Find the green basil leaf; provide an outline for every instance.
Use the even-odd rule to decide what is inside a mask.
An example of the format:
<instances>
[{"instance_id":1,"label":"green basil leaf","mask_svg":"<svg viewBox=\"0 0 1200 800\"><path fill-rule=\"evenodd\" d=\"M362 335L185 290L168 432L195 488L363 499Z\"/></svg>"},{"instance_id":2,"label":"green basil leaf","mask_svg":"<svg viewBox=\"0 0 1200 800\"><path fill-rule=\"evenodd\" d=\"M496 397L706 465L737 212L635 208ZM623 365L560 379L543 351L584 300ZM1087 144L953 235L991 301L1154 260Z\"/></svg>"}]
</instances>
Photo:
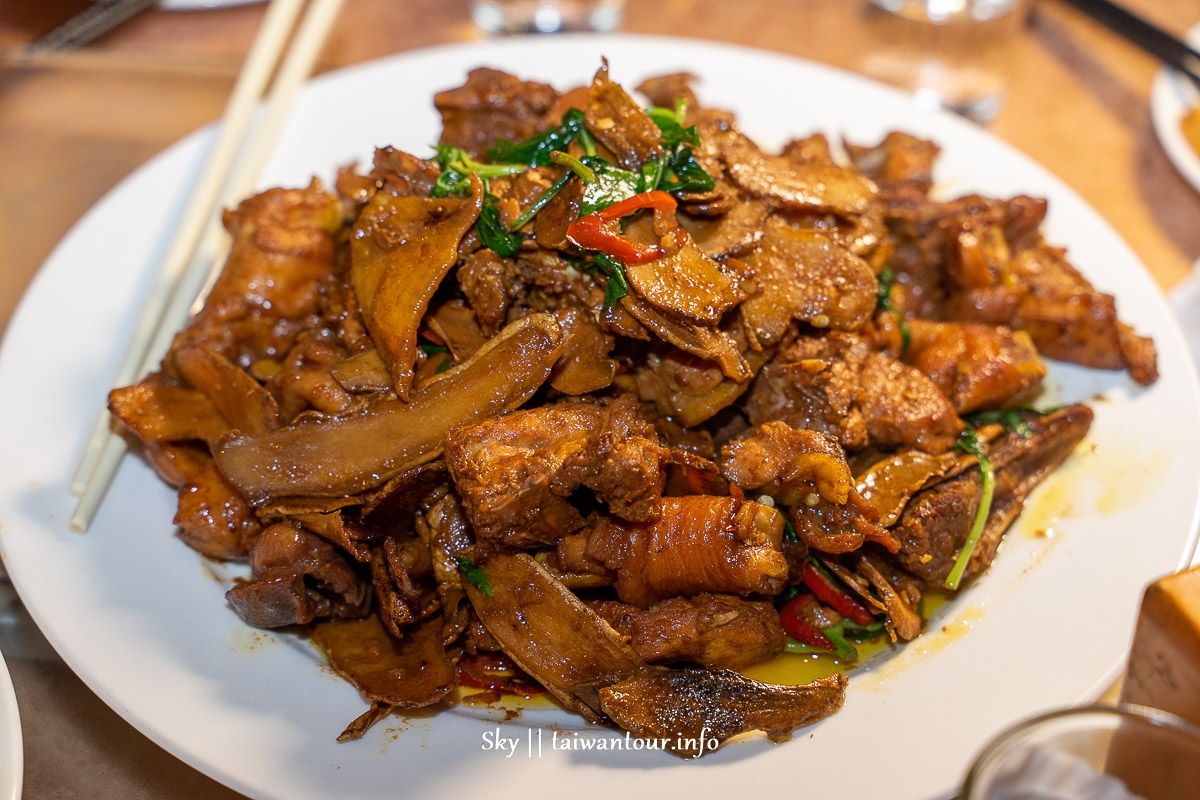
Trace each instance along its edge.
<instances>
[{"instance_id":1,"label":"green basil leaf","mask_svg":"<svg viewBox=\"0 0 1200 800\"><path fill-rule=\"evenodd\" d=\"M584 128L584 112L573 107L564 114L560 126L518 143L509 142L502 139L486 149L486 153L494 163L519 163L530 167L545 166L551 163L549 156L553 150L566 150L570 143L576 139Z\"/></svg>"},{"instance_id":2,"label":"green basil leaf","mask_svg":"<svg viewBox=\"0 0 1200 800\"><path fill-rule=\"evenodd\" d=\"M483 205L478 219L476 223L476 231L484 245L502 256L510 256L516 253L524 240L519 234L511 232L505 227L501 219L498 206L498 200L494 195L484 194Z\"/></svg>"}]
</instances>

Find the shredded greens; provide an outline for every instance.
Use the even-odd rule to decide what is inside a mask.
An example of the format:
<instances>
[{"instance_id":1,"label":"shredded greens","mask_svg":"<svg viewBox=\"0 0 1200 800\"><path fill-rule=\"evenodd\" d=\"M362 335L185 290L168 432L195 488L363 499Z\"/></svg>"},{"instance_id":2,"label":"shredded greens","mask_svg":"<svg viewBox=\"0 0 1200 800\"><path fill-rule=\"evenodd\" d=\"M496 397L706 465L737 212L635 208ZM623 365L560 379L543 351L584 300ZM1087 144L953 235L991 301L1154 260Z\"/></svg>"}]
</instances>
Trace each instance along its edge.
<instances>
[{"instance_id":1,"label":"shredded greens","mask_svg":"<svg viewBox=\"0 0 1200 800\"><path fill-rule=\"evenodd\" d=\"M432 193L432 197L461 196L469 190L471 173L477 175L484 183L483 205L475 229L483 245L505 257L515 255L524 240L518 232L561 190L572 175L578 176L585 186L579 217L587 216L638 194L658 190L674 193L711 191L716 183L698 163L691 147L700 145L696 126L683 126L687 103L680 99L674 110L655 107L645 111L661 132L663 155L646 162L639 171L626 170L596 155L595 143L585 126L585 112L569 108L558 127L517 143L501 139L485 150L490 163L482 163L458 146L444 144L436 146L434 159L440 171ZM487 189L489 179L520 175L529 169L553 164L566 167L569 171L549 188L511 225L505 226L500 215L498 198ZM610 307L629 292L623 263L604 253L592 253L591 270L606 274L605 307ZM566 151L575 142L585 154L577 158Z\"/></svg>"}]
</instances>

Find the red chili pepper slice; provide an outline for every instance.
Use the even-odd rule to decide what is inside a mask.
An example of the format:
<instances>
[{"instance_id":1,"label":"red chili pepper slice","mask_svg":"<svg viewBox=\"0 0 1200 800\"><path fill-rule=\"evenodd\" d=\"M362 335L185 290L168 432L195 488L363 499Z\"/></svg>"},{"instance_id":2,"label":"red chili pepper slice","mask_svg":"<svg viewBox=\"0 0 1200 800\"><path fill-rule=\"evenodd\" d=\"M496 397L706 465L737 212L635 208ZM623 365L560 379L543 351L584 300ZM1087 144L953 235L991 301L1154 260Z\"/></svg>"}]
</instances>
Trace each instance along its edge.
<instances>
[{"instance_id":1,"label":"red chili pepper slice","mask_svg":"<svg viewBox=\"0 0 1200 800\"><path fill-rule=\"evenodd\" d=\"M666 192L656 190L635 195L570 223L566 235L570 241L582 248L602 252L627 264L643 264L660 257L663 253L661 246L640 243L620 233L618 224L621 218L642 209L673 210L677 204L675 198Z\"/></svg>"},{"instance_id":2,"label":"red chili pepper slice","mask_svg":"<svg viewBox=\"0 0 1200 800\"><path fill-rule=\"evenodd\" d=\"M470 687L508 693L530 698L547 691L518 669L506 657L484 653L479 653L474 656L464 656L459 665L459 679L462 684Z\"/></svg>"},{"instance_id":3,"label":"red chili pepper slice","mask_svg":"<svg viewBox=\"0 0 1200 800\"><path fill-rule=\"evenodd\" d=\"M861 601L836 585L820 570L810 562L804 564L803 581L817 598L844 616L861 625L869 625L875 622L874 616Z\"/></svg>"},{"instance_id":4,"label":"red chili pepper slice","mask_svg":"<svg viewBox=\"0 0 1200 800\"><path fill-rule=\"evenodd\" d=\"M780 609L780 621L787 635L800 642L823 649L836 650L835 646L823 632L809 623L803 616L803 611L809 606L816 603L817 599L813 595L803 594L795 597L785 603Z\"/></svg>"}]
</instances>

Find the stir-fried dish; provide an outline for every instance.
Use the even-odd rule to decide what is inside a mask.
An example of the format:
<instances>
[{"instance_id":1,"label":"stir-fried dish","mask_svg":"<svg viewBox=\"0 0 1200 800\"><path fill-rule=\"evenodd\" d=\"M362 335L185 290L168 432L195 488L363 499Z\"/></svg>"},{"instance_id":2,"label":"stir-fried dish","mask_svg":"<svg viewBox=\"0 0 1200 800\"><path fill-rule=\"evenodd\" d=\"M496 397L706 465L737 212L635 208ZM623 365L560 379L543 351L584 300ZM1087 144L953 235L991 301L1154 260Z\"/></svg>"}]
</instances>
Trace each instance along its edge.
<instances>
[{"instance_id":1,"label":"stir-fried dish","mask_svg":"<svg viewBox=\"0 0 1200 800\"><path fill-rule=\"evenodd\" d=\"M922 632L921 597L956 592L986 569L1028 494L1074 450L1093 418L1083 404L1034 411L1048 358L1122 371L1143 386L1157 379L1154 346L1118 320L1113 298L1096 290L1039 231L1047 204L1033 197L936 199L931 193L937 145L896 132L877 143L834 143L817 134L764 153L727 112L702 106L683 74L643 82L638 103L602 67L590 85L566 93L487 68L434 98L444 126L431 158L381 147L368 171L346 166L332 188L269 189L225 213L233 248L219 278L154 375L111 394L110 407L178 497L177 530L185 543L213 559L248 562L250 574L226 593L227 604L250 626L304 631L371 706L341 736L352 739L392 711L450 703L459 689L483 698L544 693L590 722L610 724L692 756L747 730L777 739L840 708L847 679L839 672L805 685L767 685L738 672L786 653L823 653L851 665L863 641L907 642Z\"/></svg>"}]
</instances>

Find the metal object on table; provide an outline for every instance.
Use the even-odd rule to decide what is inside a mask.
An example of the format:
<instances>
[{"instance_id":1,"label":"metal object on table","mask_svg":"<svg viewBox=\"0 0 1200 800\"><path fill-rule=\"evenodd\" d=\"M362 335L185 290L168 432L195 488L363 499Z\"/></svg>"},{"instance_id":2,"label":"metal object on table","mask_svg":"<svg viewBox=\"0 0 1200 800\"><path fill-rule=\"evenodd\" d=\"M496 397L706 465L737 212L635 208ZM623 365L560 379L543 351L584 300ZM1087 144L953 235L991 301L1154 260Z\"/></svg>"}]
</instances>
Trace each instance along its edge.
<instances>
[{"instance_id":1,"label":"metal object on table","mask_svg":"<svg viewBox=\"0 0 1200 800\"><path fill-rule=\"evenodd\" d=\"M1083 12L1137 46L1185 75L1200 89L1200 52L1181 40L1109 0L1064 0L1069 4Z\"/></svg>"},{"instance_id":2,"label":"metal object on table","mask_svg":"<svg viewBox=\"0 0 1200 800\"><path fill-rule=\"evenodd\" d=\"M78 49L155 4L158 0L100 0L75 15L45 35L29 44L23 54L29 56L55 52L65 52Z\"/></svg>"}]
</instances>

